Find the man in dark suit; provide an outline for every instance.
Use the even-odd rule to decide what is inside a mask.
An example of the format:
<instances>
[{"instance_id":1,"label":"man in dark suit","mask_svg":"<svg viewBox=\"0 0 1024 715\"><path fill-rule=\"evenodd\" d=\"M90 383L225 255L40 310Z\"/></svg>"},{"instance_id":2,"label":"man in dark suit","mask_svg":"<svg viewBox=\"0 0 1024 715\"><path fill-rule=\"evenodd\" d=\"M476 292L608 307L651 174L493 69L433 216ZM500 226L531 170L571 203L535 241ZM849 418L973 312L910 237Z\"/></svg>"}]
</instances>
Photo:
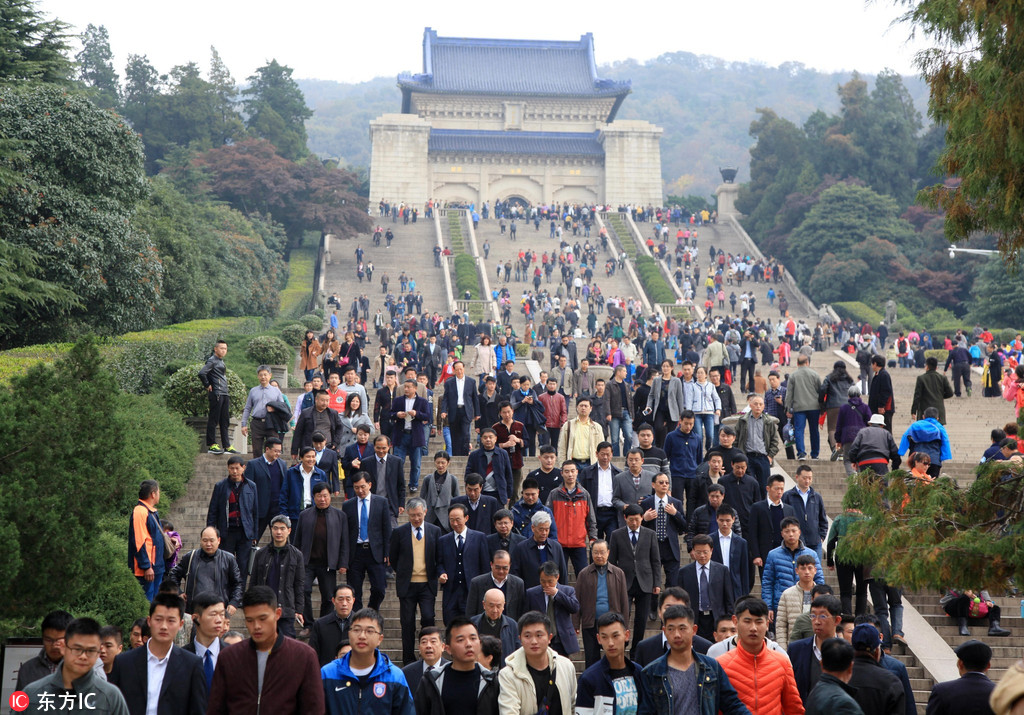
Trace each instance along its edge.
<instances>
[{"instance_id":1,"label":"man in dark suit","mask_svg":"<svg viewBox=\"0 0 1024 715\"><path fill-rule=\"evenodd\" d=\"M131 715L146 715L150 708L149 675L150 669L148 663L150 654L159 661L166 661L159 690L153 697L152 709L159 715L199 715L206 712L208 691L202 660L196 655L174 645L174 639L181 626L184 613L184 600L176 594L160 593L155 596L150 606L149 618L150 638L145 646L126 651L115 658L109 682L120 689Z\"/></svg>"},{"instance_id":2,"label":"man in dark suit","mask_svg":"<svg viewBox=\"0 0 1024 715\"><path fill-rule=\"evenodd\" d=\"M512 390L512 381L513 377L518 377L514 370L516 364L510 360L504 363L497 372L496 377L496 389L498 394L502 399L507 400L510 398Z\"/></svg>"},{"instance_id":3,"label":"man in dark suit","mask_svg":"<svg viewBox=\"0 0 1024 715\"><path fill-rule=\"evenodd\" d=\"M421 629L418 640L420 658L403 667L402 671L405 677L411 693L415 693L426 670L440 667L443 663L449 661L444 655L443 632L441 628L431 626Z\"/></svg>"},{"instance_id":4,"label":"man in dark suit","mask_svg":"<svg viewBox=\"0 0 1024 715\"><path fill-rule=\"evenodd\" d=\"M992 650L988 645L980 641L972 639L959 645L954 651L957 656L957 667L960 674L960 679L934 684L927 706L926 715L960 715L964 713L975 715L994 715L988 700L996 684L986 675L991 664Z\"/></svg>"},{"instance_id":5,"label":"man in dark suit","mask_svg":"<svg viewBox=\"0 0 1024 715\"><path fill-rule=\"evenodd\" d=\"M342 487L342 475L340 471L340 455L333 449L327 447L326 438L322 433L316 432L313 436L313 447L316 452L316 464L325 474L332 493L336 496L340 496Z\"/></svg>"},{"instance_id":6,"label":"man in dark suit","mask_svg":"<svg viewBox=\"0 0 1024 715\"><path fill-rule=\"evenodd\" d=\"M377 471L370 464L375 456L374 447L370 440L372 429L364 424L359 424L357 428L355 443L348 445L340 459L340 467L344 476L343 486L346 498L350 498L354 495L351 484L353 475L358 471L363 471L370 469ZM362 463L366 461L365 467Z\"/></svg>"},{"instance_id":7,"label":"man in dark suit","mask_svg":"<svg viewBox=\"0 0 1024 715\"><path fill-rule=\"evenodd\" d=\"M624 521L620 522L622 518L622 509L615 506L613 492L615 483L622 470L611 463L612 453L611 443L601 442L596 449L597 462L580 469L579 483L592 496L597 522L597 538L608 539L614 530L624 525Z\"/></svg>"},{"instance_id":8,"label":"man in dark suit","mask_svg":"<svg viewBox=\"0 0 1024 715\"><path fill-rule=\"evenodd\" d=\"M288 469L282 486L278 505L279 513L286 515L291 519L292 523L296 522L302 510L312 505L312 486L318 482L326 482L326 474L315 465L315 450L310 446L301 449L300 463ZM295 535L293 531L293 541Z\"/></svg>"},{"instance_id":9,"label":"man in dark suit","mask_svg":"<svg viewBox=\"0 0 1024 715\"><path fill-rule=\"evenodd\" d=\"M391 414L394 421L392 432L392 442L394 446L394 456L401 464L408 455L410 465L408 485L411 491L415 492L418 488L422 450L426 445L426 432L424 428L430 426L432 415L431 404L423 397L418 396L416 380L406 380L403 384L404 394L392 401Z\"/></svg>"},{"instance_id":10,"label":"man in dark suit","mask_svg":"<svg viewBox=\"0 0 1024 715\"><path fill-rule=\"evenodd\" d=\"M467 598L466 615L471 617L483 612L483 599L489 589L499 589L505 596L504 614L515 620L524 612L523 605L526 588L522 579L510 573L511 555L506 551L500 550L491 555L490 572L476 576L471 580Z\"/></svg>"},{"instance_id":11,"label":"man in dark suit","mask_svg":"<svg viewBox=\"0 0 1024 715\"><path fill-rule=\"evenodd\" d=\"M892 423L895 410L894 393L890 374L885 370L885 355L872 355L871 360L871 368L873 375L870 382L869 393L869 408L872 414L882 414L885 420L885 428L892 433Z\"/></svg>"},{"instance_id":12,"label":"man in dark suit","mask_svg":"<svg viewBox=\"0 0 1024 715\"><path fill-rule=\"evenodd\" d=\"M732 574L733 588L733 596L737 599L748 594L751 588L751 564L747 542L733 530L736 519L734 510L727 505L722 505L717 511L717 520L718 528L711 536L713 544L712 561L725 565Z\"/></svg>"},{"instance_id":13,"label":"man in dark suit","mask_svg":"<svg viewBox=\"0 0 1024 715\"><path fill-rule=\"evenodd\" d=\"M618 566L625 574L629 598L634 610L634 633L643 635L650 610L650 600L652 595L657 595L660 591L660 554L655 533L651 530L641 528L643 517L639 504L629 504L624 511L626 526L613 532L610 541L610 562ZM630 651L630 660L634 657L639 639L634 639Z\"/></svg>"},{"instance_id":14,"label":"man in dark suit","mask_svg":"<svg viewBox=\"0 0 1024 715\"><path fill-rule=\"evenodd\" d=\"M793 507L782 501L785 481L782 475L774 474L769 477L768 485L766 490L767 498L757 501L750 507L749 528L744 524L744 528L753 564L759 567L762 573L769 551L782 545L781 523L784 518L797 516ZM752 576L749 582L753 583Z\"/></svg>"},{"instance_id":15,"label":"man in dark suit","mask_svg":"<svg viewBox=\"0 0 1024 715\"><path fill-rule=\"evenodd\" d=\"M643 470L643 453L638 449L630 449L626 456L627 470L618 473L613 480L613 504L618 512L618 520L619 528L625 527L625 508L630 505L639 505L644 497L648 496L653 493L652 483Z\"/></svg>"},{"instance_id":16,"label":"man in dark suit","mask_svg":"<svg viewBox=\"0 0 1024 715\"><path fill-rule=\"evenodd\" d=\"M813 550L822 558L822 546L827 535L829 524L822 496L812 488L813 472L810 465L802 464L797 467L794 479L797 485L783 494L782 501L791 507L800 523L804 545Z\"/></svg>"},{"instance_id":17,"label":"man in dark suit","mask_svg":"<svg viewBox=\"0 0 1024 715\"><path fill-rule=\"evenodd\" d=\"M680 558L679 536L685 536L687 523L683 514L684 509L683 503L670 495L671 480L668 474L656 474L652 480L654 494L644 497L640 505L643 515L643 525L655 532L664 576L664 583L670 584L675 582L675 574L679 570Z\"/></svg>"},{"instance_id":18,"label":"man in dark suit","mask_svg":"<svg viewBox=\"0 0 1024 715\"><path fill-rule=\"evenodd\" d=\"M571 616L579 611L580 605L573 588L558 583L560 574L557 565L550 560L540 565L539 574L540 585L528 589L526 593L526 610L546 613L552 624L554 635L549 646L561 655L568 657L580 650Z\"/></svg>"},{"instance_id":19,"label":"man in dark suit","mask_svg":"<svg viewBox=\"0 0 1024 715\"><path fill-rule=\"evenodd\" d=\"M331 600L336 591L337 575L346 573L351 559L351 545L348 518L343 511L331 506L331 488L325 483L319 483L313 486L314 506L303 511L298 519L294 544L302 553L305 566L303 616L303 625L310 624L314 621L311 599L313 581L317 580L321 600L319 617L330 614Z\"/></svg>"},{"instance_id":20,"label":"man in dark suit","mask_svg":"<svg viewBox=\"0 0 1024 715\"><path fill-rule=\"evenodd\" d=\"M440 568L439 582L444 586L442 605L443 615L445 622L466 612L469 585L473 578L489 571L488 547L484 535L467 528L467 507L461 504L453 504L449 509L449 520L452 531L440 538L438 553Z\"/></svg>"},{"instance_id":21,"label":"man in dark suit","mask_svg":"<svg viewBox=\"0 0 1024 715\"><path fill-rule=\"evenodd\" d=\"M374 439L374 454L372 458L361 460L361 471L365 472L373 494L386 498L392 528L397 527L398 517L404 510L406 491L401 460L390 453L391 440L385 435L381 434Z\"/></svg>"},{"instance_id":22,"label":"man in dark suit","mask_svg":"<svg viewBox=\"0 0 1024 715\"><path fill-rule=\"evenodd\" d=\"M310 634L309 644L316 652L321 667L336 659L338 651L341 646L348 643L348 631L351 624L351 617L355 600L355 590L347 584L341 584L336 588L334 598L332 599L333 611L329 614L316 620L313 624Z\"/></svg>"},{"instance_id":23,"label":"man in dark suit","mask_svg":"<svg viewBox=\"0 0 1024 715\"><path fill-rule=\"evenodd\" d=\"M390 541L389 560L396 573L396 592L399 599L402 636L403 664L407 665L415 659L414 652L415 617L417 606L421 615L420 625L424 628L435 625L435 606L438 584L438 565L437 548L443 532L436 525L425 523L426 505L423 499L414 498L410 500L406 511L409 521L393 530Z\"/></svg>"},{"instance_id":24,"label":"man in dark suit","mask_svg":"<svg viewBox=\"0 0 1024 715\"><path fill-rule=\"evenodd\" d=\"M282 441L276 437L268 437L264 442L264 451L262 457L250 460L246 463L243 475L245 479L250 480L256 485L258 498L257 510L259 518L256 538L257 542L261 539L271 519L278 514L280 492L289 466L282 458Z\"/></svg>"},{"instance_id":25,"label":"man in dark suit","mask_svg":"<svg viewBox=\"0 0 1024 715\"><path fill-rule=\"evenodd\" d=\"M204 679L209 690L219 654L226 645L221 637L226 616L225 610L226 605L218 594L208 591L197 594L192 598L194 635L184 650L197 655L203 661Z\"/></svg>"},{"instance_id":26,"label":"man in dark suit","mask_svg":"<svg viewBox=\"0 0 1024 715\"><path fill-rule=\"evenodd\" d=\"M353 587L355 599L353 611L362 609L362 589L364 577L368 574L370 582L370 594L369 607L378 610L384 598L386 582L385 568L392 531L391 520L387 512L387 500L383 497L370 493L370 485L363 471L355 474L353 486L356 496L344 503L342 509L347 519L349 532L347 541L351 546L351 554L347 576L348 584Z\"/></svg>"},{"instance_id":27,"label":"man in dark suit","mask_svg":"<svg viewBox=\"0 0 1024 715\"><path fill-rule=\"evenodd\" d=\"M837 628L842 619L842 605L840 599L833 595L821 594L813 598L810 607L811 622L813 633L811 637L792 641L788 644L787 653L792 664L798 690L803 701L807 703L809 694L819 679L822 671L815 650L819 654L824 641L837 636ZM957 710L957 714L969 711Z\"/></svg>"},{"instance_id":28,"label":"man in dark suit","mask_svg":"<svg viewBox=\"0 0 1024 715\"><path fill-rule=\"evenodd\" d=\"M488 549L492 559L497 551L502 550L510 554L517 545L525 539L523 535L513 532L514 521L511 512L505 509L498 509L492 516L492 522L493 532L487 536Z\"/></svg>"},{"instance_id":29,"label":"man in dark suit","mask_svg":"<svg viewBox=\"0 0 1024 715\"><path fill-rule=\"evenodd\" d=\"M558 564L561 573L567 572L567 563L563 549L555 538L549 538L553 522L551 515L548 511L536 511L531 518L532 536L517 545L511 555L511 573L521 578L527 589L539 585L539 568L541 563L550 560Z\"/></svg>"},{"instance_id":30,"label":"man in dark suit","mask_svg":"<svg viewBox=\"0 0 1024 715\"><path fill-rule=\"evenodd\" d=\"M463 362L460 360L453 363L454 376L444 383L444 393L438 405L438 410L442 419L447 419L451 435L453 456L465 456L469 454L471 439L471 429L476 427L480 413L479 397L475 381L465 375L465 367Z\"/></svg>"},{"instance_id":31,"label":"man in dark suit","mask_svg":"<svg viewBox=\"0 0 1024 715\"><path fill-rule=\"evenodd\" d=\"M466 463L466 474L475 473L484 477L484 483L482 492L497 499L499 505L503 508L507 507L509 499L513 497L513 476L510 458L506 450L497 446L497 433L490 427L484 427L480 432L481 447L470 453Z\"/></svg>"},{"instance_id":32,"label":"man in dark suit","mask_svg":"<svg viewBox=\"0 0 1024 715\"><path fill-rule=\"evenodd\" d=\"M241 574L248 574L248 566L252 548L257 539L258 519L258 492L254 482L244 479L245 458L240 455L231 455L227 465L228 477L215 484L208 508L206 526L214 526L220 531L222 542L221 548L235 555Z\"/></svg>"},{"instance_id":33,"label":"man in dark suit","mask_svg":"<svg viewBox=\"0 0 1024 715\"><path fill-rule=\"evenodd\" d=\"M655 635L640 641L637 646L636 654L633 660L644 667L669 651L669 645L663 630ZM658 598L658 616L662 621L665 610L669 607L676 605L690 606L689 596L685 590L678 586L670 586L663 589ZM705 655L714 642L696 633L693 637L692 646L693 650Z\"/></svg>"},{"instance_id":34,"label":"man in dark suit","mask_svg":"<svg viewBox=\"0 0 1024 715\"><path fill-rule=\"evenodd\" d=\"M397 371L392 367L385 373L384 385L377 390L374 402L373 417L374 427L379 433L388 435L392 433L393 421L391 415L391 402L402 393L397 386Z\"/></svg>"},{"instance_id":35,"label":"man in dark suit","mask_svg":"<svg viewBox=\"0 0 1024 715\"><path fill-rule=\"evenodd\" d=\"M723 565L711 561L713 546L712 538L704 534L694 535L692 555L696 560L679 570L677 583L687 592L693 605L698 633L713 634L718 618L732 612L734 601L731 572Z\"/></svg>"},{"instance_id":36,"label":"man in dark suit","mask_svg":"<svg viewBox=\"0 0 1024 715\"><path fill-rule=\"evenodd\" d=\"M451 500L451 504L462 504L466 506L468 511L468 527L485 535L489 535L494 532L493 517L502 506L494 497L482 495L483 477L477 473L470 472L465 475L465 495L456 497Z\"/></svg>"},{"instance_id":37,"label":"man in dark suit","mask_svg":"<svg viewBox=\"0 0 1024 715\"><path fill-rule=\"evenodd\" d=\"M429 389L433 389L440 369L445 360L445 353L437 343L436 336L431 335L423 345L420 352L420 368L427 376Z\"/></svg>"}]
</instances>

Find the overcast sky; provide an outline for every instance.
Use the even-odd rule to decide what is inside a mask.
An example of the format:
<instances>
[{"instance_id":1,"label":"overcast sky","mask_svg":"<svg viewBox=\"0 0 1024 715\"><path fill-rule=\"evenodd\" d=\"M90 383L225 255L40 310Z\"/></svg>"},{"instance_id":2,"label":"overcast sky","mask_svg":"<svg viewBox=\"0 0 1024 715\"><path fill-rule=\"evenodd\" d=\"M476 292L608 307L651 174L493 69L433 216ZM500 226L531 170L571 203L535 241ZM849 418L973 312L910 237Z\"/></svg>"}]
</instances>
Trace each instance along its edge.
<instances>
[{"instance_id":1,"label":"overcast sky","mask_svg":"<svg viewBox=\"0 0 1024 715\"><path fill-rule=\"evenodd\" d=\"M904 74L914 73L913 54L920 46L907 45L908 26L891 24L901 11L891 0L718 0L701 3L640 0L592 5L524 0L507 6L462 0L362 2L239 0L179 0L175 3L141 3L135 0L38 0L40 10L71 24L76 35L90 23L108 28L117 71L122 74L128 54L145 54L161 74L175 65L195 60L206 70L212 44L240 82L271 58L295 69L294 77L356 82L420 69L423 28L430 26L442 36L572 40L587 32L594 33L596 58L599 65L628 59L647 60L666 52L687 51L737 61L756 61L773 66L792 60L820 70L856 70L872 74L888 66Z\"/></svg>"}]
</instances>

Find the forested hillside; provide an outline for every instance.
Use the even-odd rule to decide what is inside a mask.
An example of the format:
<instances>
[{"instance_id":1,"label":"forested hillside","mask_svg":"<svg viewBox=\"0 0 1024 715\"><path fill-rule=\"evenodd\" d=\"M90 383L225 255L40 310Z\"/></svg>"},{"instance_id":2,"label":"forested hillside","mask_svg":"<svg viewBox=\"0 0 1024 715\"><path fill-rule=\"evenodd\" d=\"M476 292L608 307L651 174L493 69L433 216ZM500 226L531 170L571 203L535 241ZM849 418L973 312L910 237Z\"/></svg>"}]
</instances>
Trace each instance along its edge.
<instances>
[{"instance_id":1,"label":"forested hillside","mask_svg":"<svg viewBox=\"0 0 1024 715\"><path fill-rule=\"evenodd\" d=\"M757 64L732 62L680 51L643 63L630 60L600 67L601 77L632 80L633 93L626 99L618 116L624 119L645 119L662 127L662 172L668 194L711 194L720 181L718 167L739 166L739 182L749 178L750 123L756 118L758 107L774 107L779 114L801 125L817 109L834 112L840 107L836 89L851 78L851 73L823 73L794 62L775 67ZM384 77L356 85L319 80L296 80L314 114L306 123L310 150L321 157L340 157L342 165L361 167L369 164L370 146L368 121L383 113L400 111L401 97L394 77ZM924 83L915 78L904 78L904 83L918 110L923 112L926 93ZM866 75L862 77L872 86L875 77Z\"/></svg>"}]
</instances>

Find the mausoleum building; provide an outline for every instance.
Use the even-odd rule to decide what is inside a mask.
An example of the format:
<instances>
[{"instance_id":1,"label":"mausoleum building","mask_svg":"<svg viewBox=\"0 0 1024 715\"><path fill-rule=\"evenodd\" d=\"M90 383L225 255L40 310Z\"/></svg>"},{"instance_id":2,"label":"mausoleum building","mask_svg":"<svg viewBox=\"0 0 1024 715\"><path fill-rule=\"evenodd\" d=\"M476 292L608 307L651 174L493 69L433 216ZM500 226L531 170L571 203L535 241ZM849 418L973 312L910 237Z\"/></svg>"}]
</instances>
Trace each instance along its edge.
<instances>
[{"instance_id":1,"label":"mausoleum building","mask_svg":"<svg viewBox=\"0 0 1024 715\"><path fill-rule=\"evenodd\" d=\"M615 119L630 90L630 83L598 77L592 34L585 34L577 41L544 41L446 38L427 27L423 42L423 73L398 75L402 98L401 113L384 115L370 122L372 146L370 200L374 206L381 200L421 205L429 199L466 204L508 199L534 205L559 203L662 204L660 137L663 129L644 121Z\"/></svg>"}]
</instances>

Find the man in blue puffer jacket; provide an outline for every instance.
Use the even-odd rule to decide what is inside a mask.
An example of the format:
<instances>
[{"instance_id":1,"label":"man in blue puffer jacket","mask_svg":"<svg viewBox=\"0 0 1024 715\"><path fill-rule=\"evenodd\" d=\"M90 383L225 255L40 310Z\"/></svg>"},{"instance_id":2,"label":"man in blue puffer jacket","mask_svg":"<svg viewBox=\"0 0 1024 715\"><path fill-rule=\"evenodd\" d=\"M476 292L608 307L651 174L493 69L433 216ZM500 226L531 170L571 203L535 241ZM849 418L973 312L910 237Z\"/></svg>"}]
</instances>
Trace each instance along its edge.
<instances>
[{"instance_id":1,"label":"man in blue puffer jacket","mask_svg":"<svg viewBox=\"0 0 1024 715\"><path fill-rule=\"evenodd\" d=\"M915 452L920 452L928 455L932 461L928 469L928 474L936 479L940 474L942 461L952 460L950 444L947 432L938 419L939 415L938 409L934 407L927 407L923 414L923 419L913 422L902 436L899 447L899 454L904 455Z\"/></svg>"},{"instance_id":2,"label":"man in blue puffer jacket","mask_svg":"<svg viewBox=\"0 0 1024 715\"><path fill-rule=\"evenodd\" d=\"M323 666L321 672L325 696L326 712L330 715L415 715L412 695L402 670L391 662L378 648L383 639L384 619L373 609L365 608L353 614L348 633L352 652ZM364 675L356 675L356 671L364 671Z\"/></svg>"},{"instance_id":3,"label":"man in blue puffer jacket","mask_svg":"<svg viewBox=\"0 0 1024 715\"><path fill-rule=\"evenodd\" d=\"M794 517L785 517L781 523L782 545L770 551L764 565L761 592L770 609L770 618L773 618L783 591L797 583L796 564L798 557L804 553L814 557L816 566L815 583L824 584L824 577L820 561L815 551L804 546L801 539L800 521Z\"/></svg>"}]
</instances>

